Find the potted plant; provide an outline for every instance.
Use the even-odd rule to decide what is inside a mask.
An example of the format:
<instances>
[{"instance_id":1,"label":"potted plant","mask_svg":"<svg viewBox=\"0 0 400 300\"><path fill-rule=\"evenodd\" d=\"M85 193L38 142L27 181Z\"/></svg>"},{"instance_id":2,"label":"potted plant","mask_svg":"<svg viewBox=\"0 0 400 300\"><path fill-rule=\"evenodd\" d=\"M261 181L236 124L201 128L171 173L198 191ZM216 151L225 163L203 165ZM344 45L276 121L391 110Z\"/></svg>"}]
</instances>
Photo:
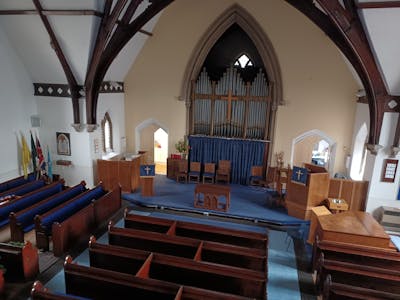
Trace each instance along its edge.
<instances>
[{"instance_id":1,"label":"potted plant","mask_svg":"<svg viewBox=\"0 0 400 300\"><path fill-rule=\"evenodd\" d=\"M185 139L180 139L175 145L176 150L180 153L182 158L185 159L186 159L187 155L189 151L190 147Z\"/></svg>"}]
</instances>

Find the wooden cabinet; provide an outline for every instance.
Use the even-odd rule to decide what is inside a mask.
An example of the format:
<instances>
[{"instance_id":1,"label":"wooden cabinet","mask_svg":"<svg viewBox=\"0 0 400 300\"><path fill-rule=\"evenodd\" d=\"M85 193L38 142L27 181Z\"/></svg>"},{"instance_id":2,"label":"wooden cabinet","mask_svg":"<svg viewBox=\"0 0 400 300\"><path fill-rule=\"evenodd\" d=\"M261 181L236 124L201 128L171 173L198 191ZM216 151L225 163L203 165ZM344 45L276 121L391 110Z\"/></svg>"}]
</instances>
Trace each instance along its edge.
<instances>
[{"instance_id":1,"label":"wooden cabinet","mask_svg":"<svg viewBox=\"0 0 400 300\"><path fill-rule=\"evenodd\" d=\"M172 179L176 179L176 174L177 176L178 170L179 162L183 160L184 161L188 161L185 159L179 159L171 158L167 158L167 177Z\"/></svg>"},{"instance_id":2,"label":"wooden cabinet","mask_svg":"<svg viewBox=\"0 0 400 300\"><path fill-rule=\"evenodd\" d=\"M328 193L329 198L333 198L342 199L346 201L348 205L348 209L354 211L365 211L366 198L367 196L369 181L356 181L344 179L331 178L329 185L329 195Z\"/></svg>"},{"instance_id":3,"label":"wooden cabinet","mask_svg":"<svg viewBox=\"0 0 400 300\"><path fill-rule=\"evenodd\" d=\"M116 185L120 184L122 192L127 192L131 193L137 189L139 185L140 173L140 156L136 156L129 160L125 160L121 157L114 158L109 160L97 160L98 180L103 182L104 188L108 191L114 189Z\"/></svg>"}]
</instances>

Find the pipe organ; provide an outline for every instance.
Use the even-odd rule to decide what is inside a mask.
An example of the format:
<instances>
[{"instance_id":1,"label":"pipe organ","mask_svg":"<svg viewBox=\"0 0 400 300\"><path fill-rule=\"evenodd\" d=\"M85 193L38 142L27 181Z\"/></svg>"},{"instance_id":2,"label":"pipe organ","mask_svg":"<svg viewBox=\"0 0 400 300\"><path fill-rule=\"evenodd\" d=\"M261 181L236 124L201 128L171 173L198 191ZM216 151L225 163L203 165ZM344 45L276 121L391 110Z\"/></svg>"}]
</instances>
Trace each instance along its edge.
<instances>
[{"instance_id":1,"label":"pipe organ","mask_svg":"<svg viewBox=\"0 0 400 300\"><path fill-rule=\"evenodd\" d=\"M195 134L211 136L253 139L266 140L268 136L271 106L271 87L268 83L264 73L261 68L253 81L245 83L241 77L237 68L229 67L218 82L211 81L206 70L203 70L196 81L192 82L192 101L190 118L191 122L190 134Z\"/></svg>"}]
</instances>

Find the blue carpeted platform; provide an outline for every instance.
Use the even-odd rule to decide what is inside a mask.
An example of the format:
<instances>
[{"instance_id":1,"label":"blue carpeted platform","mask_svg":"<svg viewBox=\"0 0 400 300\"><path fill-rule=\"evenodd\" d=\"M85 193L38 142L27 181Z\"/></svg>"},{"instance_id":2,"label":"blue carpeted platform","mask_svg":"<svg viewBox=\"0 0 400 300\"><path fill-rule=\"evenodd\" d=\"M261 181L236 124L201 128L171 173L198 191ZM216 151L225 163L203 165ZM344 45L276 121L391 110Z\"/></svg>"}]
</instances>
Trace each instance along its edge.
<instances>
[{"instance_id":1,"label":"blue carpeted platform","mask_svg":"<svg viewBox=\"0 0 400 300\"><path fill-rule=\"evenodd\" d=\"M162 175L155 176L154 189L155 195L151 197L143 197L138 189L135 193L127 194L123 194L122 198L135 204L150 207L167 208L195 212L231 217L265 222L283 226L296 226L303 227L310 222L289 216L284 208L274 208L271 204L273 192L265 188L234 184L230 185L231 189L231 196L230 207L227 212L214 211L195 208L193 204L195 183L179 183Z\"/></svg>"}]
</instances>

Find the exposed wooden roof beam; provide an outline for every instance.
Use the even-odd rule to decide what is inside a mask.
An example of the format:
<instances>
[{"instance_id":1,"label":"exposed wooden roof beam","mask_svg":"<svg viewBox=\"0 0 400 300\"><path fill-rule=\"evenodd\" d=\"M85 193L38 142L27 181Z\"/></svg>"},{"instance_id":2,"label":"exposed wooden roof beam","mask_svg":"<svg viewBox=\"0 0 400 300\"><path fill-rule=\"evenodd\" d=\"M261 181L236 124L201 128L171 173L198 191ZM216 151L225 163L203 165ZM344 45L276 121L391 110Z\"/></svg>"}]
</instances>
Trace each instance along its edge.
<instances>
[{"instance_id":1,"label":"exposed wooden roof beam","mask_svg":"<svg viewBox=\"0 0 400 300\"><path fill-rule=\"evenodd\" d=\"M67 79L68 83L70 87L73 109L74 125L75 129L79 129L81 124L80 124L79 101L80 96L79 91L79 86L68 63L60 45L50 24L47 18L43 13L43 9L41 5L39 0L32 0L41 19L50 37L51 45L55 52L61 64Z\"/></svg>"},{"instance_id":2,"label":"exposed wooden roof beam","mask_svg":"<svg viewBox=\"0 0 400 300\"><path fill-rule=\"evenodd\" d=\"M100 27L94 50L85 81L86 95L87 131L93 131L96 127L96 115L98 95L99 86L112 62L117 56L122 49L129 41L147 22L164 8L170 4L174 0L162 0L154 1L137 17L133 20L130 20L142 0L132 0L123 15L121 10L117 17L112 11L110 15L104 14L103 19L105 20ZM127 2L123 0L119 0L115 5L113 11L120 4ZM122 17L121 22L118 21L118 17ZM113 22L108 21L111 17ZM104 38L110 34L109 38ZM111 30L116 26L114 30Z\"/></svg>"},{"instance_id":3,"label":"exposed wooden roof beam","mask_svg":"<svg viewBox=\"0 0 400 300\"><path fill-rule=\"evenodd\" d=\"M360 9L370 9L389 8L400 8L400 1L382 1L380 2L360 2L356 4L357 8Z\"/></svg>"},{"instance_id":4,"label":"exposed wooden roof beam","mask_svg":"<svg viewBox=\"0 0 400 300\"><path fill-rule=\"evenodd\" d=\"M102 13L98 11L94 10L48 10L44 9L43 11L42 9L42 14L47 16L50 15L68 15L75 16L86 15L93 16L102 17ZM0 10L0 15L37 15L39 11L35 10Z\"/></svg>"}]
</instances>

